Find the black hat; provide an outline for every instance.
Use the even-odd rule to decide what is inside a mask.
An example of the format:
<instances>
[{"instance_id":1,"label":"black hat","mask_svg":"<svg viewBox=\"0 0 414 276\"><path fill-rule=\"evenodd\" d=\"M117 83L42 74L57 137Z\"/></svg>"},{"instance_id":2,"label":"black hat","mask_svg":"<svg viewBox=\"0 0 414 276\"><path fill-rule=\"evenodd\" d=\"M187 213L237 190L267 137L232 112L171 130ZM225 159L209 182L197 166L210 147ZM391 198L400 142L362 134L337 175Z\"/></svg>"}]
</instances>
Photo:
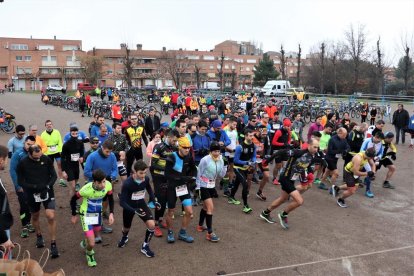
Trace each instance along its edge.
<instances>
[{"instance_id":1,"label":"black hat","mask_svg":"<svg viewBox=\"0 0 414 276\"><path fill-rule=\"evenodd\" d=\"M221 147L218 142L214 141L213 141L210 146L210 151L222 150L221 149Z\"/></svg>"},{"instance_id":2,"label":"black hat","mask_svg":"<svg viewBox=\"0 0 414 276\"><path fill-rule=\"evenodd\" d=\"M394 137L394 133L392 132L386 132L384 136L384 138L393 138Z\"/></svg>"}]
</instances>

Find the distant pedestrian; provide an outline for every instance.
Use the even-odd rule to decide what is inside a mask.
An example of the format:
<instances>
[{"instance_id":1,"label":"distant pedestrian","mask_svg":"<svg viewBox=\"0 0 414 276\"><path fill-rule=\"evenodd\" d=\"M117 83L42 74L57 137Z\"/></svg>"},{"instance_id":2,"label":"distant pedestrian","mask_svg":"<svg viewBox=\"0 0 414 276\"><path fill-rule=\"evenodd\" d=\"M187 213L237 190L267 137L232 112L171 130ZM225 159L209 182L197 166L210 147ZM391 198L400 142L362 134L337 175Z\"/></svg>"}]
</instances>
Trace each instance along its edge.
<instances>
[{"instance_id":1,"label":"distant pedestrian","mask_svg":"<svg viewBox=\"0 0 414 276\"><path fill-rule=\"evenodd\" d=\"M396 144L400 143L399 142L400 135L401 133L401 141L403 145L405 142L405 133L402 129L406 129L409 123L410 116L409 115L408 111L403 108L403 104L398 104L398 109L394 112L392 122L393 126L394 124L396 135Z\"/></svg>"}]
</instances>

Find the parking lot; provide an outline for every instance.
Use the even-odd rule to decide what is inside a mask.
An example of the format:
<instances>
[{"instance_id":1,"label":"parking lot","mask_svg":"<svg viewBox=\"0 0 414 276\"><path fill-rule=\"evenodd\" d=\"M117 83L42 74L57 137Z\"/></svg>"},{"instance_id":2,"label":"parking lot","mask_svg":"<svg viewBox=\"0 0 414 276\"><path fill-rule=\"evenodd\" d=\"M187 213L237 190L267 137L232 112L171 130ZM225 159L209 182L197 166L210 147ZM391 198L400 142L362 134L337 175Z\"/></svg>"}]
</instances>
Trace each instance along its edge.
<instances>
[{"instance_id":1,"label":"parking lot","mask_svg":"<svg viewBox=\"0 0 414 276\"><path fill-rule=\"evenodd\" d=\"M83 236L80 225L71 225L68 189L55 185L57 207L58 235L57 242L61 255L58 259L49 261L46 267L48 273L62 267L67 275L213 275L221 274L238 275L414 275L414 269L414 169L414 152L405 145L398 145L397 171L392 181L396 190L382 189L382 181L385 176L385 169L380 169L373 187L374 199L366 198L361 189L346 202L351 206L347 209L339 208L333 198L325 191L314 188L304 194L305 204L289 216L290 229L286 231L277 224L268 224L259 219L259 213L270 201L279 195L280 187L269 184L265 188L264 192L268 198L268 202L259 201L254 195L258 186L253 184L249 202L254 211L249 215L245 215L238 206L229 205L223 196L215 200L214 229L222 240L215 245L205 240L204 235L196 232L195 227L198 221L200 207L194 207L194 219L190 225L189 233L195 237L193 245L178 241L174 244L167 244L165 234L163 238L153 238L151 246L157 257L151 259L146 258L139 251L145 232L144 224L136 217L130 232L128 245L122 249L115 247L121 235L122 221L121 209L116 198L114 233L103 236L104 242L95 248L98 267L87 268L84 252L78 245ZM0 106L17 117L17 122L26 126L36 123L42 131L45 119L51 119L63 136L69 129L69 122L77 122L81 130L87 131L91 118L81 118L80 114L52 106L46 106L41 103L39 95L18 93L0 95ZM1 178L8 189L15 223L12 229L13 241L20 243L24 250L29 250L34 259L38 259L43 251L35 248L35 235L23 240L19 237L18 204L7 170L0 173ZM45 216L41 217L46 243L50 243ZM11 136L0 132L0 144L5 145ZM177 211L174 228L178 231L181 220ZM120 191L120 183L116 183L114 191ZM386 130L393 130L392 125L386 124ZM411 106L407 109L412 114ZM236 196L240 197L241 190Z\"/></svg>"}]
</instances>

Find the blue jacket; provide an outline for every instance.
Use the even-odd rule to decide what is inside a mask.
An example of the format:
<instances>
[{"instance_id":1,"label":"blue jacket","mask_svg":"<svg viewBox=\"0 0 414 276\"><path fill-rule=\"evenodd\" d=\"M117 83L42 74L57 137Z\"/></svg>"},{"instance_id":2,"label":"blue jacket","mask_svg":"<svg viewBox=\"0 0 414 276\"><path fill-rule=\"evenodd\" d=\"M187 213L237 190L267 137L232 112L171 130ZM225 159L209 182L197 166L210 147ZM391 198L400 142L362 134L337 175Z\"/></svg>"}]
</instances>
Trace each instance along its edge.
<instances>
[{"instance_id":1,"label":"blue jacket","mask_svg":"<svg viewBox=\"0 0 414 276\"><path fill-rule=\"evenodd\" d=\"M112 179L114 179L118 176L118 172L117 161L114 153L111 153L109 157L105 157L102 153L102 152L101 148L89 155L86 161L84 171L84 175L88 180L89 181L93 181L92 176L93 171L97 169L100 169L104 171L106 175Z\"/></svg>"},{"instance_id":2,"label":"blue jacket","mask_svg":"<svg viewBox=\"0 0 414 276\"><path fill-rule=\"evenodd\" d=\"M231 141L227 134L224 130L220 130L220 136L218 140L216 134L216 133L211 130L208 130L206 134L208 136L211 138L211 141L223 142L226 147L231 144Z\"/></svg>"},{"instance_id":3,"label":"blue jacket","mask_svg":"<svg viewBox=\"0 0 414 276\"><path fill-rule=\"evenodd\" d=\"M414 115L412 115L409 120L408 128L412 130L414 130Z\"/></svg>"},{"instance_id":4,"label":"blue jacket","mask_svg":"<svg viewBox=\"0 0 414 276\"><path fill-rule=\"evenodd\" d=\"M89 141L89 139L88 135L83 131L79 130L78 133L78 139L84 142L85 143ZM70 133L69 131L68 133L66 133L63 139L63 143L65 143L71 138ZM88 140L86 140L87 138Z\"/></svg>"},{"instance_id":5,"label":"blue jacket","mask_svg":"<svg viewBox=\"0 0 414 276\"><path fill-rule=\"evenodd\" d=\"M20 161L21 160L27 156L28 156L28 153L24 148L17 151L12 155L10 165L10 175L16 191L22 187L18 184L17 169L18 165Z\"/></svg>"},{"instance_id":6,"label":"blue jacket","mask_svg":"<svg viewBox=\"0 0 414 276\"><path fill-rule=\"evenodd\" d=\"M203 153L203 148L207 154L208 154L211 142L211 138L210 137L206 135L202 136L201 135L197 133L192 140L193 142L193 148L195 155L195 161L198 162L205 156L207 155L205 154L201 154L199 153Z\"/></svg>"},{"instance_id":7,"label":"blue jacket","mask_svg":"<svg viewBox=\"0 0 414 276\"><path fill-rule=\"evenodd\" d=\"M91 130L91 137L95 137L99 136L100 128L100 126L94 125ZM108 134L112 133L112 127L107 124L105 124L107 128Z\"/></svg>"}]
</instances>

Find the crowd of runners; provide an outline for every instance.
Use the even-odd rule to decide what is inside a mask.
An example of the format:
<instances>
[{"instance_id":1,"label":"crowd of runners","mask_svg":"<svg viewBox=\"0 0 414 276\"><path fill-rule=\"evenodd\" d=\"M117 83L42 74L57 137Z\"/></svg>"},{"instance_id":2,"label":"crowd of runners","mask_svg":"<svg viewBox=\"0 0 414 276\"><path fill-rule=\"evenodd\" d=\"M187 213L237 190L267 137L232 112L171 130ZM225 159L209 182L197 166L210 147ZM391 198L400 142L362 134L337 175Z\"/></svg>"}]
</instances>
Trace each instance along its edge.
<instances>
[{"instance_id":1,"label":"crowd of runners","mask_svg":"<svg viewBox=\"0 0 414 276\"><path fill-rule=\"evenodd\" d=\"M380 168L387 171L385 179L378 179L387 190L397 188L391 179L396 170L397 149L393 142L404 144L406 131L411 134L409 149L414 147L414 114L410 116L401 103L392 116L396 132L384 132L384 121L355 122L345 112L342 117L334 110L324 115L319 115L306 133L300 112L291 118L282 118L277 105L272 101L259 108L251 96L246 96L246 105L236 110L229 110L226 96L215 106L193 97L187 103L165 93L160 101L172 106L170 124L152 108L144 118L140 112L133 112L123 117L117 100L112 107L112 122L108 122L101 114L95 114L88 130L80 130L76 121L67 126L55 126L50 119L42 125L18 125L14 136L9 141L7 147L0 145L0 169L8 168L18 198L21 226L20 237L27 238L32 232L36 237L36 248L45 247L44 236L39 221L41 205L46 211L52 259L59 256L56 240L55 195L55 181L62 187L67 187L67 202L71 211L68 217L74 225L79 219L85 238L79 244L85 251L88 266L96 266L94 245L102 242L101 233L112 233L111 225L116 221L123 224L118 243L119 249L127 245L133 219L136 215L146 226L140 250L147 258L156 256L150 247L152 237L166 237L167 243L174 243L176 239L189 243L195 241L188 231L192 218L196 218L196 231L205 233L206 240L217 243L221 239L213 229L214 199L224 195L228 202L245 214L255 214L268 223L279 222L284 229L289 229L288 216L304 203L303 193L314 186L331 194L339 207L345 208L353 201L347 199L362 187L367 198L374 198L374 193L371 184ZM13 247L10 237L11 217L4 186L0 181L2 217L0 233L0 242L5 249ZM264 191L265 185L280 185L280 195L268 204L263 203L263 210L253 211L248 202L255 198L265 202L269 200ZM178 231L173 230L178 198L181 203L181 225ZM114 218L114 208L122 208L122 218ZM201 205L197 215L192 207ZM270 214L277 209L277 220ZM11 164L7 168L8 157Z\"/></svg>"}]
</instances>

